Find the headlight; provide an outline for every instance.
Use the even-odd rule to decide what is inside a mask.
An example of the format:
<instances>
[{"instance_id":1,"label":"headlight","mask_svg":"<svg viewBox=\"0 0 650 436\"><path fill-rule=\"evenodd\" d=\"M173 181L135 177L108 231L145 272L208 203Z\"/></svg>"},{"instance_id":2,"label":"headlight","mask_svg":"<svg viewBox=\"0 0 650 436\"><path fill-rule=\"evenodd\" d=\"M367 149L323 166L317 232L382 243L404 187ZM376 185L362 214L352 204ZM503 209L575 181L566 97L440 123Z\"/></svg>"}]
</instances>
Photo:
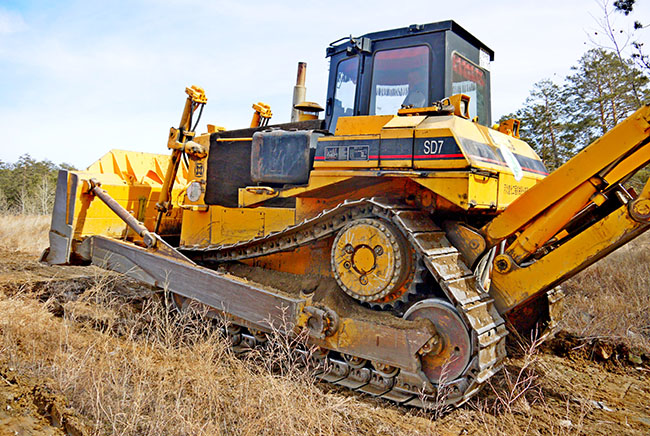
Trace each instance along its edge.
<instances>
[{"instance_id":1,"label":"headlight","mask_svg":"<svg viewBox=\"0 0 650 436\"><path fill-rule=\"evenodd\" d=\"M188 200L192 202L196 202L198 201L200 197L202 192L202 187L200 182L194 181L188 187L186 191L186 195Z\"/></svg>"}]
</instances>

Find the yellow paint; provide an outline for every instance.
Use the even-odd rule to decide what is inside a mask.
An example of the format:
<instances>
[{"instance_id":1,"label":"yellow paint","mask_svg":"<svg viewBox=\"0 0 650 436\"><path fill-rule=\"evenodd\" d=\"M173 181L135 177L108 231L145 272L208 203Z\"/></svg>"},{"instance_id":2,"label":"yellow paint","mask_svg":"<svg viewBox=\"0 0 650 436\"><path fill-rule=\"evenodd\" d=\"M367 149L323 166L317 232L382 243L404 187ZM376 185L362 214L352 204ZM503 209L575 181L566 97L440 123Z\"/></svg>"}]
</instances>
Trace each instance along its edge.
<instances>
[{"instance_id":1,"label":"yellow paint","mask_svg":"<svg viewBox=\"0 0 650 436\"><path fill-rule=\"evenodd\" d=\"M410 144L409 151L412 156L414 130L411 128L397 128L390 126L394 128L389 128L389 125L393 124L397 121L405 119L424 118L422 117L397 117L390 121L387 125L381 132L381 141L399 139L405 142L409 140ZM382 168L401 168L410 169L413 165L412 159L381 159L380 164ZM380 152L384 153L384 149L380 142ZM406 123L405 126L409 126Z\"/></svg>"},{"instance_id":2,"label":"yellow paint","mask_svg":"<svg viewBox=\"0 0 650 436\"><path fill-rule=\"evenodd\" d=\"M265 235L271 232L281 230L295 223L295 209L273 208L227 208L219 206L210 206L209 211L200 211L184 210L183 215L183 226L181 237L183 245L229 244Z\"/></svg>"},{"instance_id":3,"label":"yellow paint","mask_svg":"<svg viewBox=\"0 0 650 436\"><path fill-rule=\"evenodd\" d=\"M428 178L420 178L414 179L414 181L435 193L441 196L453 204L463 209L469 209L469 196L468 191L469 181L469 173L457 173L453 175Z\"/></svg>"},{"instance_id":4,"label":"yellow paint","mask_svg":"<svg viewBox=\"0 0 650 436\"><path fill-rule=\"evenodd\" d=\"M457 159L446 159L422 160L414 159L414 168L431 170L436 169L459 169L469 167L469 162L464 157L460 157ZM421 127L426 123L422 123L418 129L416 129L414 134L415 138L429 138L452 137L454 136L452 129L450 129L447 122L444 122L441 127L435 127L432 123L428 123L426 128Z\"/></svg>"},{"instance_id":5,"label":"yellow paint","mask_svg":"<svg viewBox=\"0 0 650 436\"><path fill-rule=\"evenodd\" d=\"M567 194L608 166L619 159L643 140L647 138L650 118L650 106L644 106L592 144L550 175L542 182L532 187L509 206L507 210L483 228L483 232L492 243L499 241L511 235L540 213L554 204Z\"/></svg>"},{"instance_id":6,"label":"yellow paint","mask_svg":"<svg viewBox=\"0 0 650 436\"><path fill-rule=\"evenodd\" d=\"M180 245L201 246L231 244L282 230L305 218L310 218L345 201L369 197L391 197L440 216L463 218L470 216L497 217L481 230L490 245L508 238L509 245L499 259L510 263L509 268L495 268L490 291L500 311L508 311L559 282L646 229L648 225L645 215L650 212L650 182L645 187L640 199L620 208L594 225L577 234L566 224L588 204L602 204L604 198L598 191L623 179L650 158L650 146L634 149L648 137L650 106L645 106L620 124L546 179L541 175L525 172L519 181L509 166L487 162L473 155L471 144L463 145L464 138L489 148L496 154L503 149L538 161L536 153L517 137L517 124L513 121L502 124L497 131L454 115L371 116L343 117L338 120L336 134L320 138L319 143L373 141L382 141L397 139L414 142L418 138L455 138L464 157L443 160L373 159L366 161L316 161L306 186L275 187L270 191L258 186L242 187L239 191L239 209L205 205L203 192L197 202L189 202L183 192L191 181L206 183L210 135L172 135L168 144L178 158L182 147L191 137L198 146L187 167L180 158L178 171L170 156L112 150L84 171L76 172L81 181L96 178L109 195L152 230L156 219L156 201L167 200L163 186L174 186L169 200L174 207L162 216L160 232L161 236L180 237ZM334 248L334 266L347 287L361 295L373 296L391 283L396 266L396 256L386 235L372 226L351 227ZM81 184L75 198L74 237L77 241L92 234L137 241L138 237L103 203L87 193ZM300 274L331 275L330 255L334 236L308 246L247 261L252 265ZM368 333L359 329L361 323L343 319L341 330L327 340L334 349L356 343ZM188 88L188 100L180 126L189 123L188 104L205 104L205 95L200 88ZM296 199L296 209L264 207L264 202L275 197ZM531 255L552 238L560 242L555 249L529 262ZM251 142L250 138L217 138L216 142ZM255 126L260 123L267 108L258 105ZM398 298L401 287L384 298Z\"/></svg>"},{"instance_id":7,"label":"yellow paint","mask_svg":"<svg viewBox=\"0 0 650 436\"><path fill-rule=\"evenodd\" d=\"M646 143L650 129L650 106L645 106L629 117L581 152L551 175L514 201L508 209L481 230L492 244L504 237L515 234L517 238L507 247L506 253L496 257L491 291L497 305L502 312L518 306L541 291L546 290L599 259L647 229L650 222L650 216L636 215L640 210L644 211L650 195L650 183L646 184L640 196L630 203L622 205L603 219L575 234L571 228L565 228L572 219L588 205L595 206L603 203L602 191L635 171L650 160L650 148ZM553 237L556 242L554 249L531 262L522 263Z\"/></svg>"},{"instance_id":8,"label":"yellow paint","mask_svg":"<svg viewBox=\"0 0 650 436\"><path fill-rule=\"evenodd\" d=\"M340 279L344 284L346 288L356 294L370 297L381 292L391 283L395 270L395 254L388 235L375 226L367 223L361 223L345 230L338 239L333 252L333 262Z\"/></svg>"},{"instance_id":9,"label":"yellow paint","mask_svg":"<svg viewBox=\"0 0 650 436\"><path fill-rule=\"evenodd\" d=\"M332 239L329 238L292 251L278 253L245 261L249 265L302 275L306 274L324 276L331 276L330 256Z\"/></svg>"},{"instance_id":10,"label":"yellow paint","mask_svg":"<svg viewBox=\"0 0 650 436\"><path fill-rule=\"evenodd\" d=\"M379 159L378 158L365 161L322 161L324 160L314 162L314 169L350 169L352 170L366 168L370 168L377 169L379 166Z\"/></svg>"},{"instance_id":11,"label":"yellow paint","mask_svg":"<svg viewBox=\"0 0 650 436\"><path fill-rule=\"evenodd\" d=\"M642 231L648 225L634 221L629 215L626 204L607 217L566 242L540 259L524 268L515 266L512 271L502 274L495 270L493 274L490 292L500 312L505 312L517 306L537 294L540 290L549 289L553 284L582 269L582 265L588 261L594 261L605 256L614 248L623 244L637 232Z\"/></svg>"},{"instance_id":12,"label":"yellow paint","mask_svg":"<svg viewBox=\"0 0 650 436\"><path fill-rule=\"evenodd\" d=\"M400 169L410 169L412 165L412 160L408 159L381 159L381 169L389 169L393 168Z\"/></svg>"},{"instance_id":13,"label":"yellow paint","mask_svg":"<svg viewBox=\"0 0 650 436\"><path fill-rule=\"evenodd\" d=\"M183 224L181 231L180 245L194 245L203 246L210 245L212 240L212 227L219 224L212 221L212 214L210 208L206 211L197 211L189 209L185 209L182 216Z\"/></svg>"},{"instance_id":14,"label":"yellow paint","mask_svg":"<svg viewBox=\"0 0 650 436\"><path fill-rule=\"evenodd\" d=\"M443 99L443 104L451 104L454 108L454 115L466 119L470 119L469 110L470 97L464 94L455 94L444 100Z\"/></svg>"},{"instance_id":15,"label":"yellow paint","mask_svg":"<svg viewBox=\"0 0 650 436\"><path fill-rule=\"evenodd\" d=\"M379 139L379 135L369 134L367 135L361 135L329 136L325 136L318 138L318 142L335 142L351 140L356 140Z\"/></svg>"},{"instance_id":16,"label":"yellow paint","mask_svg":"<svg viewBox=\"0 0 650 436\"><path fill-rule=\"evenodd\" d=\"M471 174L469 177L468 190L468 198L469 206L472 207L497 209L498 178L492 176L476 174Z\"/></svg>"},{"instance_id":17,"label":"yellow paint","mask_svg":"<svg viewBox=\"0 0 650 436\"><path fill-rule=\"evenodd\" d=\"M75 199L75 214L73 222L74 238L78 239L92 235L104 235L117 238L140 239L132 232L127 230L127 225L101 201L88 193L88 184L83 182L92 178L97 179L105 191L150 230L154 229L156 213L155 204L158 199L164 175L162 168L167 167L170 157L165 155L117 150L112 150L88 167L87 171L75 171L80 180ZM175 208L167 212L163 218L159 232L163 236L180 235L182 210ZM177 199L186 183L187 170L177 173L175 182L177 187L172 190L172 199Z\"/></svg>"},{"instance_id":18,"label":"yellow paint","mask_svg":"<svg viewBox=\"0 0 650 436\"><path fill-rule=\"evenodd\" d=\"M407 116L405 117L401 116L395 117L388 122L384 125L382 133L387 129L393 129L414 128L421 124L428 117L424 115L418 115L416 116Z\"/></svg>"},{"instance_id":19,"label":"yellow paint","mask_svg":"<svg viewBox=\"0 0 650 436\"><path fill-rule=\"evenodd\" d=\"M366 116L340 117L337 121L335 136L355 135L364 135L379 134L383 126L389 121L396 117L393 115L380 115L378 116Z\"/></svg>"},{"instance_id":20,"label":"yellow paint","mask_svg":"<svg viewBox=\"0 0 650 436\"><path fill-rule=\"evenodd\" d=\"M499 173L498 194L498 209L502 210L509 206L516 199L541 180L542 180L542 176L536 177L524 177L518 183L511 173Z\"/></svg>"},{"instance_id":21,"label":"yellow paint","mask_svg":"<svg viewBox=\"0 0 650 436\"><path fill-rule=\"evenodd\" d=\"M271 106L262 102L258 102L257 104L253 104L252 107L255 112L254 112L250 126L252 128L256 128L263 124L269 123L267 122L272 116Z\"/></svg>"},{"instance_id":22,"label":"yellow paint","mask_svg":"<svg viewBox=\"0 0 650 436\"><path fill-rule=\"evenodd\" d=\"M521 262L529 255L533 253L554 236L558 232L581 210L586 206L597 190L596 186L597 180L585 182L559 201L538 217L518 235L516 240L510 244L506 252L515 262Z\"/></svg>"}]
</instances>

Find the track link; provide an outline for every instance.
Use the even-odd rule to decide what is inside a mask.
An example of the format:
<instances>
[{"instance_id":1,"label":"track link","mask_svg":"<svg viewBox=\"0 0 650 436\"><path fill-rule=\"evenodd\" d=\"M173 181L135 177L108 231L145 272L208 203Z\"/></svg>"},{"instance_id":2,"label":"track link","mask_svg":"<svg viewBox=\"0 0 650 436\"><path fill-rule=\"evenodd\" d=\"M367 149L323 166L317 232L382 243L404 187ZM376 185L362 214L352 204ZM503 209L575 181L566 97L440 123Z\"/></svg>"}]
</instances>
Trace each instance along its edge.
<instances>
[{"instance_id":1,"label":"track link","mask_svg":"<svg viewBox=\"0 0 650 436\"><path fill-rule=\"evenodd\" d=\"M214 266L224 262L248 259L294 249L334 235L349 222L360 218L373 217L390 221L403 233L450 302L454 305L471 334L472 344L472 356L463 374L454 380L447 380L438 387L424 381L420 375L401 371L394 375L388 375L373 368L370 363L362 367L352 367L339 353L332 352L323 357L316 369L319 377L326 381L403 404L421 407L435 407L441 401L448 405L459 406L472 397L491 376L499 370L506 355L505 347L506 327L489 294L478 287L474 273L465 265L459 252L447 239L445 233L434 223L426 212L400 203L378 198L367 198L342 203L336 207L284 230L239 243L221 246L184 246L179 249L199 263ZM254 336L250 335L247 346L255 344Z\"/></svg>"}]
</instances>

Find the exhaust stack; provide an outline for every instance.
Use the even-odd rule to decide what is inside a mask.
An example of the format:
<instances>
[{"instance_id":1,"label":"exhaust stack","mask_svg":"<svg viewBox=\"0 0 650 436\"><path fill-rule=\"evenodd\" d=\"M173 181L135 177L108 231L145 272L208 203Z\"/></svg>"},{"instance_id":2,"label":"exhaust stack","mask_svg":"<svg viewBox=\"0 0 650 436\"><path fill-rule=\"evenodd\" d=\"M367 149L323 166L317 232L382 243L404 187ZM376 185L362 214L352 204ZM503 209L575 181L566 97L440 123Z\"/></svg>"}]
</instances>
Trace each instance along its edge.
<instances>
[{"instance_id":1,"label":"exhaust stack","mask_svg":"<svg viewBox=\"0 0 650 436\"><path fill-rule=\"evenodd\" d=\"M307 66L306 62L299 62L298 66L296 84L294 87L291 115L291 122L295 122L299 121L300 117L300 111L295 108L296 105L305 101L306 91L305 85L306 71Z\"/></svg>"}]
</instances>

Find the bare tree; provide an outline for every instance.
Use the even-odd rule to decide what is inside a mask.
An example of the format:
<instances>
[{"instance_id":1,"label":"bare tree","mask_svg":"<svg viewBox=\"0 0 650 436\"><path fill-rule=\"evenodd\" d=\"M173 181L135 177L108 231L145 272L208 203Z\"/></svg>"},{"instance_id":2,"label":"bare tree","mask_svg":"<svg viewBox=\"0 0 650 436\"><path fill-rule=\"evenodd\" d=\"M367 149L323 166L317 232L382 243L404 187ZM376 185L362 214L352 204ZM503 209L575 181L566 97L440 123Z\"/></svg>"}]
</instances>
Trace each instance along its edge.
<instances>
[{"instance_id":1,"label":"bare tree","mask_svg":"<svg viewBox=\"0 0 650 436\"><path fill-rule=\"evenodd\" d=\"M43 175L40 181L37 196L40 209L40 214L45 215L50 213L50 206L52 202L54 193L52 192L52 188L49 179L48 175Z\"/></svg>"},{"instance_id":2,"label":"bare tree","mask_svg":"<svg viewBox=\"0 0 650 436\"><path fill-rule=\"evenodd\" d=\"M596 22L600 31L595 31L593 36L590 36L591 42L598 47L604 49L613 51L616 55L625 73L629 75L629 68L623 57L623 53L628 47L635 46L631 43L632 35L630 31L619 28L615 24L614 12L618 10L627 11L626 16L632 9L634 4L634 0L626 0L614 2L610 7L608 0L596 0L602 11L602 16L599 18L592 16ZM642 106L640 94L635 83L632 83L633 94L638 108ZM604 43L598 37L603 34L608 41Z\"/></svg>"}]
</instances>

